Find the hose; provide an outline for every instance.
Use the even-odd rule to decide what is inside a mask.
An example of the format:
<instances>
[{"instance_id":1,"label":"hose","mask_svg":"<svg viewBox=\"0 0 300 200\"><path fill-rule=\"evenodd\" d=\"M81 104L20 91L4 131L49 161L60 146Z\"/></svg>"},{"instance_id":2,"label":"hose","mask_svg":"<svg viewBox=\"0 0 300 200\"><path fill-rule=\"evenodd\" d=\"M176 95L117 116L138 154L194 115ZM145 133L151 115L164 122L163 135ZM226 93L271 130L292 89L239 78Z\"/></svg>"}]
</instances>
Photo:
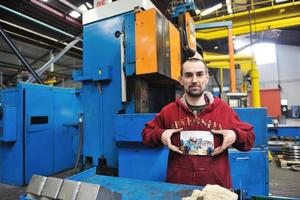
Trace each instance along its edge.
<instances>
[{"instance_id":1,"label":"hose","mask_svg":"<svg viewBox=\"0 0 300 200\"><path fill-rule=\"evenodd\" d=\"M77 153L75 165L74 167L73 174L76 174L78 171L78 167L81 155L82 148L83 144L83 113L80 113L79 116L79 121L78 125L79 131L79 145Z\"/></svg>"}]
</instances>

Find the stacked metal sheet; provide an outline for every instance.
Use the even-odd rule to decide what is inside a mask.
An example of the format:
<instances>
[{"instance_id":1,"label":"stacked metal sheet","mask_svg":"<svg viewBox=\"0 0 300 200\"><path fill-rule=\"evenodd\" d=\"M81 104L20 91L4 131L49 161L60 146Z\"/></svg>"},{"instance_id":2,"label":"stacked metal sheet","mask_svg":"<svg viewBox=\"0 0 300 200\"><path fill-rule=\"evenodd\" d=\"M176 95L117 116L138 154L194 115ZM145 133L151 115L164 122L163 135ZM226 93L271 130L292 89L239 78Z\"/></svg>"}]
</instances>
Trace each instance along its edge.
<instances>
[{"instance_id":1,"label":"stacked metal sheet","mask_svg":"<svg viewBox=\"0 0 300 200\"><path fill-rule=\"evenodd\" d=\"M49 200L53 199L68 200L119 200L122 198L120 194L114 191L105 188L99 185L87 183L76 181L66 180L57 178L40 176L36 175L33 175L29 184L26 191L26 198L31 199L36 199Z\"/></svg>"},{"instance_id":2,"label":"stacked metal sheet","mask_svg":"<svg viewBox=\"0 0 300 200\"><path fill-rule=\"evenodd\" d=\"M283 158L286 160L293 161L300 161L300 145L298 144L292 144L294 145L289 144L291 145L286 145L282 147Z\"/></svg>"}]
</instances>

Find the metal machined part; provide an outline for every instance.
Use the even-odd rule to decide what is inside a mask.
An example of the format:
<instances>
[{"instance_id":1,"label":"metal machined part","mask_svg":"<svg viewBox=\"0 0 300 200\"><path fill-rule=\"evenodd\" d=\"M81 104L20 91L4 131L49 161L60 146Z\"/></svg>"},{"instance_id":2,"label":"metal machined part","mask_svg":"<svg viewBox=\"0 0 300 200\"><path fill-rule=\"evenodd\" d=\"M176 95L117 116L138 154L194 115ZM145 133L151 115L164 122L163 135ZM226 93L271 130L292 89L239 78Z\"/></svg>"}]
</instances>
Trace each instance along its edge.
<instances>
[{"instance_id":1,"label":"metal machined part","mask_svg":"<svg viewBox=\"0 0 300 200\"><path fill-rule=\"evenodd\" d=\"M287 145L283 146L283 149L287 149L300 150L300 145L296 144L289 144L291 145Z\"/></svg>"},{"instance_id":2,"label":"metal machined part","mask_svg":"<svg viewBox=\"0 0 300 200\"><path fill-rule=\"evenodd\" d=\"M296 144L289 144L291 145L286 145L282 147L283 158L286 160L291 161L300 161L300 145Z\"/></svg>"},{"instance_id":3,"label":"metal machined part","mask_svg":"<svg viewBox=\"0 0 300 200\"><path fill-rule=\"evenodd\" d=\"M284 152L294 152L299 153L300 151L300 149L283 149Z\"/></svg>"},{"instance_id":4,"label":"metal machined part","mask_svg":"<svg viewBox=\"0 0 300 200\"><path fill-rule=\"evenodd\" d=\"M103 200L101 199L106 200L120 200L122 199L122 195L120 193L107 189L103 187L100 187L100 199Z\"/></svg>"},{"instance_id":5,"label":"metal machined part","mask_svg":"<svg viewBox=\"0 0 300 200\"><path fill-rule=\"evenodd\" d=\"M66 180L64 180L58 196L58 199L63 200L75 200L80 186L81 182Z\"/></svg>"},{"instance_id":6,"label":"metal machined part","mask_svg":"<svg viewBox=\"0 0 300 200\"><path fill-rule=\"evenodd\" d=\"M48 177L48 178L45 184L44 188L42 192L42 196L45 197L53 198L54 199L58 198L58 195L62 185L63 181L63 179L56 178L52 177Z\"/></svg>"},{"instance_id":7,"label":"metal machined part","mask_svg":"<svg viewBox=\"0 0 300 200\"><path fill-rule=\"evenodd\" d=\"M79 189L78 194L76 200L87 200L85 199L94 200L100 200L100 185L93 184L87 183L82 183Z\"/></svg>"},{"instance_id":8,"label":"metal machined part","mask_svg":"<svg viewBox=\"0 0 300 200\"><path fill-rule=\"evenodd\" d=\"M292 169L296 171L300 171L300 165L292 165L291 168Z\"/></svg>"},{"instance_id":9,"label":"metal machined part","mask_svg":"<svg viewBox=\"0 0 300 200\"><path fill-rule=\"evenodd\" d=\"M37 199L41 200L53 200L53 198L46 197L45 198L44 196Z\"/></svg>"},{"instance_id":10,"label":"metal machined part","mask_svg":"<svg viewBox=\"0 0 300 200\"><path fill-rule=\"evenodd\" d=\"M47 179L47 177L37 175L33 175L28 186L26 190L26 193L28 193L38 196L40 196L42 192Z\"/></svg>"}]
</instances>

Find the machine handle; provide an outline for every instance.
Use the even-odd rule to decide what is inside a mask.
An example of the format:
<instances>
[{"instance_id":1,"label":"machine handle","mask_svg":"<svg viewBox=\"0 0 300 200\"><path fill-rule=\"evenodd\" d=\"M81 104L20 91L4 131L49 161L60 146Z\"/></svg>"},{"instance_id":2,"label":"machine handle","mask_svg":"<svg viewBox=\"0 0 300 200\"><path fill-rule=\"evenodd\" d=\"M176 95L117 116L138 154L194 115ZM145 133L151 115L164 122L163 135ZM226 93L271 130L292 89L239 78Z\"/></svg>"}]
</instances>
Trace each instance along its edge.
<instances>
[{"instance_id":1,"label":"machine handle","mask_svg":"<svg viewBox=\"0 0 300 200\"><path fill-rule=\"evenodd\" d=\"M249 160L250 159L249 156L244 156L246 157L234 157L235 160Z\"/></svg>"}]
</instances>

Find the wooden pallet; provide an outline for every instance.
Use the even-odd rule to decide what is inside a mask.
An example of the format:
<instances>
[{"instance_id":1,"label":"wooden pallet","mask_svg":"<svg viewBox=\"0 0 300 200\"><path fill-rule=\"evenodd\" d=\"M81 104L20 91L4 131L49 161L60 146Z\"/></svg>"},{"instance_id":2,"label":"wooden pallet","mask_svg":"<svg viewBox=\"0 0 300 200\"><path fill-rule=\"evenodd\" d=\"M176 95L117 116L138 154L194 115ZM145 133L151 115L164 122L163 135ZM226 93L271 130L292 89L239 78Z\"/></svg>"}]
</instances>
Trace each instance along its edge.
<instances>
[{"instance_id":1,"label":"wooden pallet","mask_svg":"<svg viewBox=\"0 0 300 200\"><path fill-rule=\"evenodd\" d=\"M278 155L278 159L280 164L280 167L284 169L290 169L291 167L291 165L300 165L300 161L295 161L285 160L283 157L283 155Z\"/></svg>"}]
</instances>

